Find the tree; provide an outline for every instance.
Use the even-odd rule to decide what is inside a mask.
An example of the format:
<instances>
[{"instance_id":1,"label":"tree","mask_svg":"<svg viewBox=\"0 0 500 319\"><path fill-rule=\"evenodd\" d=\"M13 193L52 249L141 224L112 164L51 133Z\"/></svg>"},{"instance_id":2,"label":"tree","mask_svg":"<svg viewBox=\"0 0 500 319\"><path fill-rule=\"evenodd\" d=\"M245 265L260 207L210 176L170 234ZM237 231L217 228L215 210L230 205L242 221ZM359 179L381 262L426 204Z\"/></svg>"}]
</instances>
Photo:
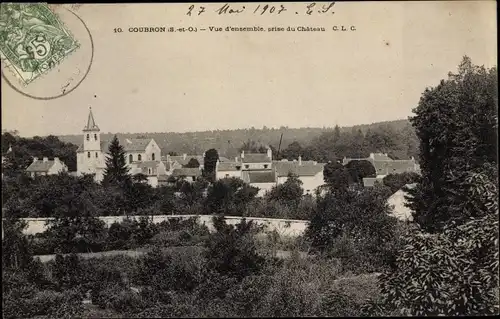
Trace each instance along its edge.
<instances>
[{"instance_id":1,"label":"tree","mask_svg":"<svg viewBox=\"0 0 500 319\"><path fill-rule=\"evenodd\" d=\"M30 243L23 233L23 229L27 226L26 222L20 219L14 218L6 218L2 224L3 237L2 240L2 265L4 269L8 268L17 270L26 269L32 261L32 257L30 249Z\"/></svg>"},{"instance_id":2,"label":"tree","mask_svg":"<svg viewBox=\"0 0 500 319\"><path fill-rule=\"evenodd\" d=\"M134 183L147 183L148 181L148 179L146 175L142 173L138 173L133 176L132 179Z\"/></svg>"},{"instance_id":3,"label":"tree","mask_svg":"<svg viewBox=\"0 0 500 319\"><path fill-rule=\"evenodd\" d=\"M303 155L303 150L301 145L296 141L295 141L289 145L288 146L287 148L282 151L282 158L285 158L289 160L297 159L298 157Z\"/></svg>"},{"instance_id":4,"label":"tree","mask_svg":"<svg viewBox=\"0 0 500 319\"><path fill-rule=\"evenodd\" d=\"M289 173L287 179L285 183L274 186L272 188L266 195L266 199L269 201L276 201L282 204L289 206L294 209L296 209L300 203L302 198L303 193L302 182L295 174Z\"/></svg>"},{"instance_id":5,"label":"tree","mask_svg":"<svg viewBox=\"0 0 500 319\"><path fill-rule=\"evenodd\" d=\"M464 316L493 315L499 311L498 294L498 214L470 220L461 225L455 224L446 225L442 233L432 235L419 231L406 236L405 245L397 259L396 268L383 274L379 279L382 293L386 308L399 308L403 316Z\"/></svg>"},{"instance_id":6,"label":"tree","mask_svg":"<svg viewBox=\"0 0 500 319\"><path fill-rule=\"evenodd\" d=\"M209 187L205 206L208 214L236 215L241 216L246 209L248 204L254 199L258 192L258 189L247 184L240 179L232 177L218 180Z\"/></svg>"},{"instance_id":7,"label":"tree","mask_svg":"<svg viewBox=\"0 0 500 319\"><path fill-rule=\"evenodd\" d=\"M210 149L205 152L204 163L203 173L205 177L206 177L211 181L215 180L215 176L216 164L219 159L219 155L216 149Z\"/></svg>"},{"instance_id":8,"label":"tree","mask_svg":"<svg viewBox=\"0 0 500 319\"><path fill-rule=\"evenodd\" d=\"M208 269L212 269L221 274L231 276L240 280L253 273L256 273L262 269L264 265L265 259L258 254L254 236L260 229L251 221L247 222L244 218L238 225L228 225L225 221L223 217L217 217L213 216L213 223L216 232L211 233L205 244Z\"/></svg>"},{"instance_id":9,"label":"tree","mask_svg":"<svg viewBox=\"0 0 500 319\"><path fill-rule=\"evenodd\" d=\"M410 120L420 141L419 154L422 176L421 184L413 193L412 206L415 210L414 218L425 230L433 232L441 230L449 221L453 220L459 223L471 217L480 217L484 213L466 206L468 189L467 177L468 173L486 164L497 165L497 111L498 99L497 92L498 84L496 67L489 70L473 65L469 57L464 57L458 68L458 74L449 74L448 80L442 80L438 86L425 90L417 106L414 110L415 116Z\"/></svg>"},{"instance_id":10,"label":"tree","mask_svg":"<svg viewBox=\"0 0 500 319\"><path fill-rule=\"evenodd\" d=\"M368 177L376 177L376 169L370 161L366 160L352 160L345 166L348 171L352 181L355 183L363 184L363 178Z\"/></svg>"},{"instance_id":11,"label":"tree","mask_svg":"<svg viewBox=\"0 0 500 319\"><path fill-rule=\"evenodd\" d=\"M197 168L201 165L200 164L196 158L191 158L189 161L184 167L189 168Z\"/></svg>"},{"instance_id":12,"label":"tree","mask_svg":"<svg viewBox=\"0 0 500 319\"><path fill-rule=\"evenodd\" d=\"M349 174L346 168L342 164L338 163L329 163L324 166L324 180L326 184L330 187L334 189L346 189L349 185Z\"/></svg>"},{"instance_id":13,"label":"tree","mask_svg":"<svg viewBox=\"0 0 500 319\"><path fill-rule=\"evenodd\" d=\"M404 173L393 174L389 174L384 177L382 182L386 186L390 188L392 193L394 193L403 188L405 185L410 184L417 183L420 179L420 175L414 172L402 172Z\"/></svg>"},{"instance_id":14,"label":"tree","mask_svg":"<svg viewBox=\"0 0 500 319\"><path fill-rule=\"evenodd\" d=\"M372 236L382 241L391 236L392 227L395 223L395 218L388 216L388 204L378 195L376 191L369 189L362 189L361 191L355 190L350 190L343 192L334 192L328 193L323 197L318 198L316 211L313 215L306 231L306 236L312 240L312 245L321 250L327 248L334 239L345 233L349 233L350 236L361 238L365 236Z\"/></svg>"},{"instance_id":15,"label":"tree","mask_svg":"<svg viewBox=\"0 0 500 319\"><path fill-rule=\"evenodd\" d=\"M247 140L247 141L243 143L242 147L239 149L240 153L243 151L250 153L265 153L268 151L267 150L266 146L253 140Z\"/></svg>"},{"instance_id":16,"label":"tree","mask_svg":"<svg viewBox=\"0 0 500 319\"><path fill-rule=\"evenodd\" d=\"M106 167L104 171L103 185L124 185L131 182L131 178L129 172L129 167L126 165L125 152L116 135L115 135L112 141L109 146L108 152L108 156L106 159Z\"/></svg>"}]
</instances>

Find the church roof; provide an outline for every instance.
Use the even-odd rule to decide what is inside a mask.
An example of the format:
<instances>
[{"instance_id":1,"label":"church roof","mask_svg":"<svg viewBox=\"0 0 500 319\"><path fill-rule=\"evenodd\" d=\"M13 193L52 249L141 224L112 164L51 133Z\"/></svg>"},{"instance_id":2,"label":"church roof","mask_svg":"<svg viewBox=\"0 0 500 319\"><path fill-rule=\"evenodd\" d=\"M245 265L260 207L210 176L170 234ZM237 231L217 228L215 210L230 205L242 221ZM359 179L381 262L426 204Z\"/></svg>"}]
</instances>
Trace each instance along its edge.
<instances>
[{"instance_id":1,"label":"church roof","mask_svg":"<svg viewBox=\"0 0 500 319\"><path fill-rule=\"evenodd\" d=\"M87 124L84 128L84 131L90 131L99 130L99 127L96 125L91 108L89 108L89 112Z\"/></svg>"},{"instance_id":2,"label":"church roof","mask_svg":"<svg viewBox=\"0 0 500 319\"><path fill-rule=\"evenodd\" d=\"M151 141L153 139L147 138L143 139L139 138L132 139L124 138L119 138L120 145L122 145L124 149L125 152L144 151ZM109 141L101 141L100 144L100 148L103 153L107 153L109 149L109 146L111 142L111 140ZM77 150L77 152L82 152L84 151L83 146L83 144L80 144Z\"/></svg>"}]
</instances>

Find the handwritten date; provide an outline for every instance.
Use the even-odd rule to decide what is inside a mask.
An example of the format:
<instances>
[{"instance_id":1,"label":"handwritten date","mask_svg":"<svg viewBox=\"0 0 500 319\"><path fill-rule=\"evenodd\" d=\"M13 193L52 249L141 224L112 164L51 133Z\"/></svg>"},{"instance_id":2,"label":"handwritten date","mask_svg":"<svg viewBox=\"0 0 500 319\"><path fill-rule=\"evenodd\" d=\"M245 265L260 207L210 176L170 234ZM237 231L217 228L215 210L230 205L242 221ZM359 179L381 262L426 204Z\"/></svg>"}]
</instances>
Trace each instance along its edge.
<instances>
[{"instance_id":1,"label":"handwritten date","mask_svg":"<svg viewBox=\"0 0 500 319\"><path fill-rule=\"evenodd\" d=\"M320 5L314 2L307 4L302 10L296 11L287 9L287 4L275 4L277 5L261 4L255 5L251 7L250 6L230 4L227 3L212 11L218 15L238 15L247 12L254 15L279 15L285 12L290 11L296 14L302 13L306 15L334 13L333 8L336 2L331 2L326 4ZM186 14L187 16L197 15L201 15L207 12L211 12L205 6L197 5L190 5Z\"/></svg>"}]
</instances>

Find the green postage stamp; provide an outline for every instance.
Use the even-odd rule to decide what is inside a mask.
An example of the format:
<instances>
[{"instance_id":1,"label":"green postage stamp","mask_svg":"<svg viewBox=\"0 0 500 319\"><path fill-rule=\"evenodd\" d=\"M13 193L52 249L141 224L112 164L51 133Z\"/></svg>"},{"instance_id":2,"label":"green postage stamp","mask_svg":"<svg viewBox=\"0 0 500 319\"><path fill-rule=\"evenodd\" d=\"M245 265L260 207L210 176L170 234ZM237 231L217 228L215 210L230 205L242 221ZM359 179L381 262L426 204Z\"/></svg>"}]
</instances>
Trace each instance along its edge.
<instances>
[{"instance_id":1,"label":"green postage stamp","mask_svg":"<svg viewBox=\"0 0 500 319\"><path fill-rule=\"evenodd\" d=\"M57 16L50 10L46 4L40 3L29 4L1 3L0 8L0 54L3 68L8 68L25 86L56 66L67 56L78 48L79 44Z\"/></svg>"}]
</instances>

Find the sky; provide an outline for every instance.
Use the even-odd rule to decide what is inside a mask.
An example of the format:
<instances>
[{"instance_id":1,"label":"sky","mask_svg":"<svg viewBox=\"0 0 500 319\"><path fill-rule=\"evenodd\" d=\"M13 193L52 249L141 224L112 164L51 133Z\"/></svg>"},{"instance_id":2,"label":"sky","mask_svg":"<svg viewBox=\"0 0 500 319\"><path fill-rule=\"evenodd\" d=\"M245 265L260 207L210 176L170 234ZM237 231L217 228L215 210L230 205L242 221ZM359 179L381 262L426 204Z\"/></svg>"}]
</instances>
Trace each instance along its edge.
<instances>
[{"instance_id":1,"label":"sky","mask_svg":"<svg viewBox=\"0 0 500 319\"><path fill-rule=\"evenodd\" d=\"M451 71L455 71L463 56L468 55L474 64L491 67L497 64L496 3L491 1L417 2L356 2L336 3L333 15L302 15L306 3L285 3L289 11L282 15L254 15L250 13L230 16L213 13L221 4L207 4L207 12L200 16L185 16L190 4L85 4L74 10L89 28L94 44L94 59L89 74L74 91L59 98L48 100L36 100L19 94L2 80L2 129L18 130L21 136L79 134L85 124L90 106L102 132L178 132L259 127L316 127L347 126L408 118L426 87L434 86ZM199 28L254 25L264 27L283 26L325 27L327 32L223 32L129 33L127 28L138 26L193 26ZM333 32L333 26L355 26L356 31ZM120 26L125 31L118 34L112 30ZM82 47L80 54L88 54L90 48ZM69 58L60 65L74 63ZM246 6L254 8L257 2Z\"/></svg>"}]
</instances>

